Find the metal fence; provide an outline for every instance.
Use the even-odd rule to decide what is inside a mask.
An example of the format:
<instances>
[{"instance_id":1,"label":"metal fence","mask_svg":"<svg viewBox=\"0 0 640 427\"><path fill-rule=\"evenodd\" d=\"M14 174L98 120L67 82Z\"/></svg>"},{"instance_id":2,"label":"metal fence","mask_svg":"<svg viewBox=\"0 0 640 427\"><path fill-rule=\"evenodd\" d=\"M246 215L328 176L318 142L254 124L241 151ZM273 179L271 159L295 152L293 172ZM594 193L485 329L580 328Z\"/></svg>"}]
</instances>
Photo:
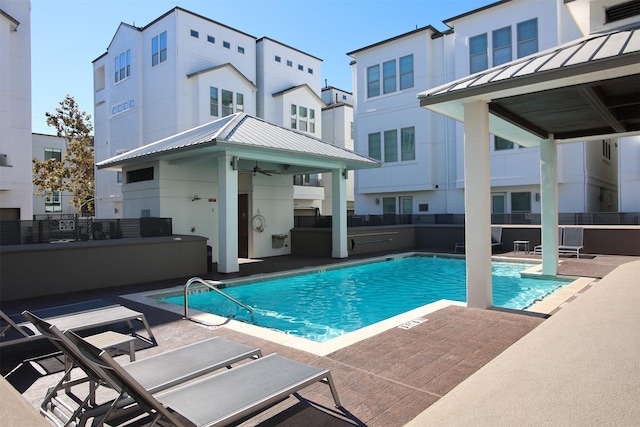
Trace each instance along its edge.
<instances>
[{"instance_id":1,"label":"metal fence","mask_svg":"<svg viewBox=\"0 0 640 427\"><path fill-rule=\"evenodd\" d=\"M21 221L0 221L0 245L8 245L42 243L81 240L101 240L146 237L163 236L172 236L172 219L151 217L123 219L76 218L72 215L58 215L54 216L39 217L33 220Z\"/></svg>"},{"instance_id":2,"label":"metal fence","mask_svg":"<svg viewBox=\"0 0 640 427\"><path fill-rule=\"evenodd\" d=\"M347 227L353 227L410 224L454 224L461 225L465 223L465 214L432 214L402 215L385 214L381 215L355 215L347 217ZM640 213L634 212L615 213L611 212L601 212L599 213L559 213L558 218L560 225L640 225ZM491 219L492 224L499 225L541 225L541 215L529 213L513 213L511 214L492 214ZM294 221L294 226L304 228L331 228L331 216L295 216Z\"/></svg>"}]
</instances>

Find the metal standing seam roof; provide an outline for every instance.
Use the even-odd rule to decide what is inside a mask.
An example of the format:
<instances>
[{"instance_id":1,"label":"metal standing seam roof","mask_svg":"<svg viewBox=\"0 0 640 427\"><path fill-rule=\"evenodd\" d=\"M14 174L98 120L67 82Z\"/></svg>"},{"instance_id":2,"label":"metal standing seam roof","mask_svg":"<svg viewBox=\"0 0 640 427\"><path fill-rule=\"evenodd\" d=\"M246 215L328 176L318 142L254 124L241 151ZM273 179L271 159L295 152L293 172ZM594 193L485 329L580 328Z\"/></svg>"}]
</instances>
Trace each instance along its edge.
<instances>
[{"instance_id":1,"label":"metal standing seam roof","mask_svg":"<svg viewBox=\"0 0 640 427\"><path fill-rule=\"evenodd\" d=\"M547 72L556 71L582 65L593 64L600 60L640 54L640 29L631 29L602 34L592 35L579 40L508 63L428 90L418 94L418 98L424 101L423 103L435 103L437 98L463 90Z\"/></svg>"},{"instance_id":2,"label":"metal standing seam roof","mask_svg":"<svg viewBox=\"0 0 640 427\"><path fill-rule=\"evenodd\" d=\"M490 115L489 132L525 146L535 146L552 134L555 140L568 142L588 139L593 140L640 133L640 28L636 27L593 35L495 67L490 69L419 93L418 98L421 106L459 121L464 121L464 106L467 101L482 100L488 103Z\"/></svg>"},{"instance_id":3,"label":"metal standing seam roof","mask_svg":"<svg viewBox=\"0 0 640 427\"><path fill-rule=\"evenodd\" d=\"M341 161L366 167L375 167L380 165L378 161L303 133L276 125L244 113L237 113L206 124L113 157L97 163L99 169L137 162L180 152L202 149L208 147L220 147L220 151L230 148L258 149L297 155L301 157Z\"/></svg>"}]
</instances>

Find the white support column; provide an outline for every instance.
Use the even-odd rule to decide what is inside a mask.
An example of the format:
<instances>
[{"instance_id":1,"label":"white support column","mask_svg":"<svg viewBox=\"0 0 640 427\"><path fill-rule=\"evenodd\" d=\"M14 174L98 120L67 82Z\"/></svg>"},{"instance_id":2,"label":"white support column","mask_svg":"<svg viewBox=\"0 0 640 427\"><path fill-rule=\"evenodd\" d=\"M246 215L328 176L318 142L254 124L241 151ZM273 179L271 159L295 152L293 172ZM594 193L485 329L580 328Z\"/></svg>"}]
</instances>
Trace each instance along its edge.
<instances>
[{"instance_id":1,"label":"white support column","mask_svg":"<svg viewBox=\"0 0 640 427\"><path fill-rule=\"evenodd\" d=\"M541 142L540 155L541 195L541 226L542 248L542 273L545 275L557 275L558 269L558 246L560 242L558 240L558 202L557 157L557 143L554 139L554 135L550 135L548 139Z\"/></svg>"},{"instance_id":2,"label":"white support column","mask_svg":"<svg viewBox=\"0 0 640 427\"><path fill-rule=\"evenodd\" d=\"M346 169L334 169L332 172L332 258L348 258L347 235L347 225L346 186Z\"/></svg>"},{"instance_id":3,"label":"white support column","mask_svg":"<svg viewBox=\"0 0 640 427\"><path fill-rule=\"evenodd\" d=\"M219 203L218 214L218 246L219 258L217 267L217 271L221 273L230 273L239 271L238 257L238 175L236 170L233 170L231 166L232 156L226 155L217 158Z\"/></svg>"},{"instance_id":4,"label":"white support column","mask_svg":"<svg viewBox=\"0 0 640 427\"><path fill-rule=\"evenodd\" d=\"M490 161L489 129L488 104L484 101L475 101L464 105L464 166L465 188L465 242L467 285L467 306L477 308L487 308L492 306L491 248L491 222Z\"/></svg>"}]
</instances>

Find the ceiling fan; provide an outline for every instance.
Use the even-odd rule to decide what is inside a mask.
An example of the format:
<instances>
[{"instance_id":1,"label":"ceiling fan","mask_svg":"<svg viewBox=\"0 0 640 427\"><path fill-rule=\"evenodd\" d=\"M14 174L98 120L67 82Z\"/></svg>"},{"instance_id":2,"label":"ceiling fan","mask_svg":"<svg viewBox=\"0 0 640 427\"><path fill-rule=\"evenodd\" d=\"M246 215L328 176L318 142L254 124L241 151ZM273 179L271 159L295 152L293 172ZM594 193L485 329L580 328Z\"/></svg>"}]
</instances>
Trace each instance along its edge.
<instances>
[{"instance_id":1,"label":"ceiling fan","mask_svg":"<svg viewBox=\"0 0 640 427\"><path fill-rule=\"evenodd\" d=\"M239 171L244 172L249 172L253 174L254 176L259 173L267 176L271 176L273 174L280 174L280 172L276 170L263 170L263 169L259 167L257 160L256 163L255 167L251 169L241 170Z\"/></svg>"}]
</instances>

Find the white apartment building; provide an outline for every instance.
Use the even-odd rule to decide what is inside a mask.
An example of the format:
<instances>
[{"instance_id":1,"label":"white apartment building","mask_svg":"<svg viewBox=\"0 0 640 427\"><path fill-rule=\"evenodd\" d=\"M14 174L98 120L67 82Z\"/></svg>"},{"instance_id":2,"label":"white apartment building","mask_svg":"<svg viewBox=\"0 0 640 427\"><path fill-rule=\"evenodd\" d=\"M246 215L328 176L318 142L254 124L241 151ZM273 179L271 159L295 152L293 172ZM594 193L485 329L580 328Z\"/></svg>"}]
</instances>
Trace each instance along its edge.
<instances>
[{"instance_id":1,"label":"white apartment building","mask_svg":"<svg viewBox=\"0 0 640 427\"><path fill-rule=\"evenodd\" d=\"M353 97L352 93L330 86L326 86L322 88L321 97L326 106L322 110L322 139L333 144L354 151ZM318 212L323 215L330 215L332 204L332 179L331 175L326 174L322 176L322 182L324 190L324 199ZM354 194L354 171L348 171L347 188L347 211L350 216L355 212Z\"/></svg>"},{"instance_id":2,"label":"white apartment building","mask_svg":"<svg viewBox=\"0 0 640 427\"><path fill-rule=\"evenodd\" d=\"M320 96L321 59L266 37L258 38L177 6L144 27L121 24L104 54L93 61L95 94L94 120L96 163L100 161L237 112L243 112L315 137L321 138L323 103ZM98 170L96 177L96 216L101 218L122 217L122 173ZM325 197L322 187L307 195L309 187L295 185L294 192L296 203L313 204ZM148 213L130 212L134 216Z\"/></svg>"},{"instance_id":3,"label":"white apartment building","mask_svg":"<svg viewBox=\"0 0 640 427\"><path fill-rule=\"evenodd\" d=\"M49 195L39 194L35 184L33 187L33 216L39 216L48 215L75 214L76 210L74 206L70 204L73 197L71 192L65 192L56 191ZM66 139L52 135L32 133L32 153L34 158L40 161L51 159L59 161L63 159L66 152Z\"/></svg>"},{"instance_id":4,"label":"white apartment building","mask_svg":"<svg viewBox=\"0 0 640 427\"><path fill-rule=\"evenodd\" d=\"M31 76L31 35L30 0L0 0L0 220L32 220L33 204L31 129L31 80L25 76Z\"/></svg>"},{"instance_id":5,"label":"white apartment building","mask_svg":"<svg viewBox=\"0 0 640 427\"><path fill-rule=\"evenodd\" d=\"M356 173L356 214L464 213L464 134L462 124L421 108L415 97L420 92L519 58L569 42L597 30L595 22L604 22L604 10L612 5L637 2L612 1L594 2L590 14L587 0L515 0L498 2L443 21L452 29L442 32L428 26L350 52L355 92L356 151L383 161L381 170L363 170ZM638 188L640 180L640 137L623 138L565 144L558 147L558 178L559 212L578 212L637 211L640 204ZM540 213L540 147L525 147L491 135L491 192L493 213ZM619 25L637 24L638 16L618 20Z\"/></svg>"}]
</instances>

